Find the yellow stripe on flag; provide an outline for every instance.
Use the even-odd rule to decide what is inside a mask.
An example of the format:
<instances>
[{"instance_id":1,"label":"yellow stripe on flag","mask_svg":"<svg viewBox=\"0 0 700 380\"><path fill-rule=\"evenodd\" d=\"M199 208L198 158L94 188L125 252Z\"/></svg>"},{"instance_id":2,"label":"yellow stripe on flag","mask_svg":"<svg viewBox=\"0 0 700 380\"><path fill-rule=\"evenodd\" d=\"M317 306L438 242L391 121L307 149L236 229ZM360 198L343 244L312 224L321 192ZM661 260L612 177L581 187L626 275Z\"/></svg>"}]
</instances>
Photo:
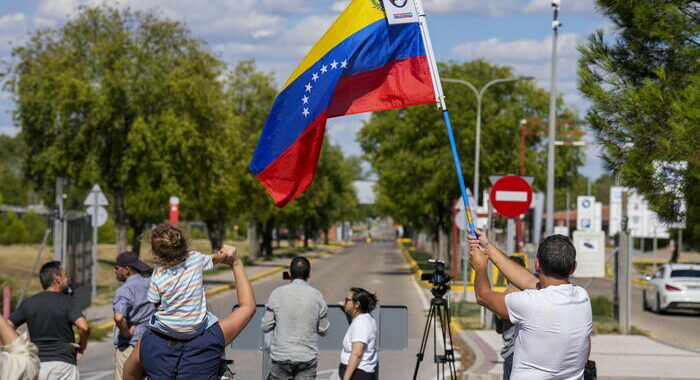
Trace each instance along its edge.
<instances>
[{"instance_id":1,"label":"yellow stripe on flag","mask_svg":"<svg viewBox=\"0 0 700 380\"><path fill-rule=\"evenodd\" d=\"M290 76L280 91L283 90L309 68L327 54L330 50L355 33L369 25L385 17L384 12L376 7L373 3L381 3L377 0L353 0L329 29L314 46Z\"/></svg>"}]
</instances>

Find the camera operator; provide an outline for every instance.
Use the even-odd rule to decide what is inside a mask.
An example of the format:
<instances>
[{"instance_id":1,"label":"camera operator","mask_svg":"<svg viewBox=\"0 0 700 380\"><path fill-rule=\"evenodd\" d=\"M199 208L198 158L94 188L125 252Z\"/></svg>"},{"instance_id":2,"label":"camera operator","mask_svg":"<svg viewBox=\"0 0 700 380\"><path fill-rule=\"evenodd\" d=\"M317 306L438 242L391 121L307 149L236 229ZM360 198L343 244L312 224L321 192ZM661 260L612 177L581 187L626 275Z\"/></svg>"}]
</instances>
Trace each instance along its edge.
<instances>
[{"instance_id":1,"label":"camera operator","mask_svg":"<svg viewBox=\"0 0 700 380\"><path fill-rule=\"evenodd\" d=\"M569 277L576 269L575 250L569 238L561 235L548 236L539 246L535 263L539 278L532 274L525 268L516 263L490 243L483 233L477 230L478 237L469 236L471 253L469 258L476 274L474 285L477 302L486 307L500 317L516 324L517 332L511 379L583 379L585 367L590 350L590 336L592 329L592 316L590 300L585 289L569 284ZM488 259L492 261L512 284L522 291L505 294L491 290L487 272Z\"/></svg>"},{"instance_id":2,"label":"camera operator","mask_svg":"<svg viewBox=\"0 0 700 380\"><path fill-rule=\"evenodd\" d=\"M262 320L262 329L264 333L274 330L270 352L272 363L271 371L268 379L273 380L281 379L312 380L316 378L318 349L318 335L325 336L330 326L327 316L327 305L321 293L307 283L310 276L310 263L308 259L299 256L292 259L288 272L292 280L290 284L279 287L272 292L266 305L266 310Z\"/></svg>"}]
</instances>

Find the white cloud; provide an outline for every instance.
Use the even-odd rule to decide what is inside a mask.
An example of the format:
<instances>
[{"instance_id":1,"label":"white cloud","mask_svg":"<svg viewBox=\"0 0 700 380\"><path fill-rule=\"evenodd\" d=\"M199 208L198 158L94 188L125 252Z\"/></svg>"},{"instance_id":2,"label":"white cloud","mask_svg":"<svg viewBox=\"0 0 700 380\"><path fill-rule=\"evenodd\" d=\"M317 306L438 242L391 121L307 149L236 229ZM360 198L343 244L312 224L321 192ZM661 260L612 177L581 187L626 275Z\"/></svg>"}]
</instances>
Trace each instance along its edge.
<instances>
[{"instance_id":1,"label":"white cloud","mask_svg":"<svg viewBox=\"0 0 700 380\"><path fill-rule=\"evenodd\" d=\"M18 12L19 13L8 14L0 17L0 57L9 54L13 46L22 42L26 37L27 24L28 20L24 13Z\"/></svg>"},{"instance_id":2,"label":"white cloud","mask_svg":"<svg viewBox=\"0 0 700 380\"><path fill-rule=\"evenodd\" d=\"M552 45L551 35L541 40L528 39L526 40L502 41L496 37L485 40L477 41L471 41L457 45L452 50L452 54L458 57L468 59L484 58L490 60L499 61L540 61L550 59ZM564 33L559 36L558 41L558 55L561 57L576 57L578 54L576 47L581 39L579 34L575 33Z\"/></svg>"},{"instance_id":3,"label":"white cloud","mask_svg":"<svg viewBox=\"0 0 700 380\"><path fill-rule=\"evenodd\" d=\"M570 0L568 1L564 0L560 7L560 15L563 16L570 14L584 15L589 16L596 15L594 0ZM526 14L531 14L548 13L552 12L551 0L532 0L521 10Z\"/></svg>"},{"instance_id":4,"label":"white cloud","mask_svg":"<svg viewBox=\"0 0 700 380\"><path fill-rule=\"evenodd\" d=\"M20 131L18 127L12 126L0 126L0 135L16 136L19 132Z\"/></svg>"},{"instance_id":5,"label":"white cloud","mask_svg":"<svg viewBox=\"0 0 700 380\"><path fill-rule=\"evenodd\" d=\"M425 12L429 15L435 13L456 13L495 17L501 17L507 15L516 13L520 6L518 0L500 0L496 1L474 0L428 0L424 1Z\"/></svg>"},{"instance_id":6,"label":"white cloud","mask_svg":"<svg viewBox=\"0 0 700 380\"><path fill-rule=\"evenodd\" d=\"M342 12L347 7L350 2L350 0L342 0L340 1L336 1L332 4L330 9L337 12Z\"/></svg>"},{"instance_id":7,"label":"white cloud","mask_svg":"<svg viewBox=\"0 0 700 380\"><path fill-rule=\"evenodd\" d=\"M320 39L323 34L332 24L336 17L337 16L309 16L296 24L285 32L283 40L288 43L312 45Z\"/></svg>"}]
</instances>

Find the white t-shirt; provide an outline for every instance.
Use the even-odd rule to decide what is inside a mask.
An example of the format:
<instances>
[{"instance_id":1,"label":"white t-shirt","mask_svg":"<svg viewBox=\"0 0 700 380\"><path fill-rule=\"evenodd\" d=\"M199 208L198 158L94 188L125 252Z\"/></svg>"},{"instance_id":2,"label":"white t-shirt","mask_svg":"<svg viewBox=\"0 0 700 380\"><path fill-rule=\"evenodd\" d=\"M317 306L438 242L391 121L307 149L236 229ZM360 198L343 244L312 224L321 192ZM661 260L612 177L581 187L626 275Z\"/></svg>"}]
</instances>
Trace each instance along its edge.
<instances>
[{"instance_id":1,"label":"white t-shirt","mask_svg":"<svg viewBox=\"0 0 700 380\"><path fill-rule=\"evenodd\" d=\"M537 290L528 290L506 294L505 301L511 322L516 325L517 333L511 378L515 380L531 379L536 380L550 379L565 380L574 380L583 379L583 373L589 348L589 339L592 328L592 314L590 300L585 289L569 284L564 284Z\"/></svg>"},{"instance_id":2,"label":"white t-shirt","mask_svg":"<svg viewBox=\"0 0 700 380\"><path fill-rule=\"evenodd\" d=\"M366 346L360 362L358 368L368 373L374 373L377 365L377 352L376 348L377 340L377 325L375 320L368 312L357 316L353 319L347 331L343 340L343 348L341 354L341 363L347 365L352 351L352 342L363 342Z\"/></svg>"}]
</instances>

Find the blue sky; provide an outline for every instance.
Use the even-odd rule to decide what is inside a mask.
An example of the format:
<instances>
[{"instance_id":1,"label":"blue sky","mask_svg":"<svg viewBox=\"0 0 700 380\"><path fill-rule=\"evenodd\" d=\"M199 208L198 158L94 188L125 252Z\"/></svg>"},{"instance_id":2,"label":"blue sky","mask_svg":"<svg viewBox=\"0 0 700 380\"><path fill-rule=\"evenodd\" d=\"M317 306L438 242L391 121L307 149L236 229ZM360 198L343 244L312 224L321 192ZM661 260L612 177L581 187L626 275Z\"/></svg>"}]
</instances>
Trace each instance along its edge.
<instances>
[{"instance_id":1,"label":"blue sky","mask_svg":"<svg viewBox=\"0 0 700 380\"><path fill-rule=\"evenodd\" d=\"M195 35L205 40L230 65L242 59L255 59L262 70L275 72L277 83L282 83L313 44L329 26L349 1L345 0L31 0L1 0L0 5L0 60L9 61L12 46L22 43L32 31L41 26L60 27L80 4L109 4L114 6L155 11L162 15L185 22ZM539 86L549 89L549 67L552 11L549 0L424 0L437 60L468 60L483 58L501 64L513 66L518 74L534 76ZM560 29L558 88L567 103L579 110L582 117L588 105L575 88L577 51L575 47L596 29L609 27L609 22L595 11L592 0L562 0L560 19L564 26ZM340 145L347 154L362 154L354 135L368 115L331 119L327 129L332 141ZM10 94L0 93L0 133L14 135L18 130L13 124L11 113L14 107ZM603 173L597 147L589 145L586 149L586 165L580 170L582 174L594 178Z\"/></svg>"}]
</instances>

